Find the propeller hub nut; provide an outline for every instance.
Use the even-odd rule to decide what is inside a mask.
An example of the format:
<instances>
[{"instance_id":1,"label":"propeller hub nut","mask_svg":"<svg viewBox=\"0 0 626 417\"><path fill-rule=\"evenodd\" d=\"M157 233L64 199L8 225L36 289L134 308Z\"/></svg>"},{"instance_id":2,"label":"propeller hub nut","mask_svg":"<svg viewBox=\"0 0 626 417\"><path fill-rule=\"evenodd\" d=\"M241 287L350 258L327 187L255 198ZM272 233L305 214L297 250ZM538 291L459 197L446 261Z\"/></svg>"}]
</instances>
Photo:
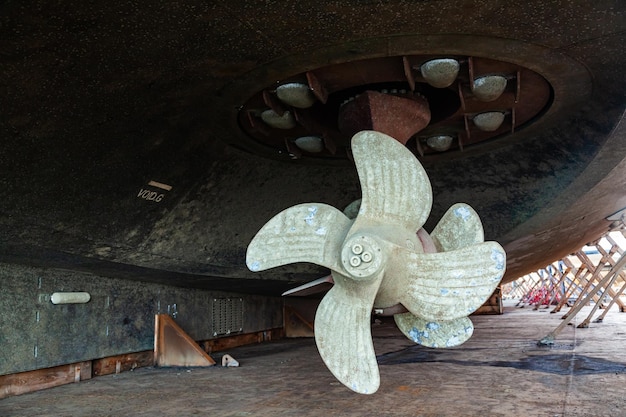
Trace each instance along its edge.
<instances>
[{"instance_id":1,"label":"propeller hub nut","mask_svg":"<svg viewBox=\"0 0 626 417\"><path fill-rule=\"evenodd\" d=\"M342 264L351 277L358 280L370 278L374 276L381 270L383 257L383 252L382 247L376 238L369 236L358 234L346 240L342 252Z\"/></svg>"}]
</instances>

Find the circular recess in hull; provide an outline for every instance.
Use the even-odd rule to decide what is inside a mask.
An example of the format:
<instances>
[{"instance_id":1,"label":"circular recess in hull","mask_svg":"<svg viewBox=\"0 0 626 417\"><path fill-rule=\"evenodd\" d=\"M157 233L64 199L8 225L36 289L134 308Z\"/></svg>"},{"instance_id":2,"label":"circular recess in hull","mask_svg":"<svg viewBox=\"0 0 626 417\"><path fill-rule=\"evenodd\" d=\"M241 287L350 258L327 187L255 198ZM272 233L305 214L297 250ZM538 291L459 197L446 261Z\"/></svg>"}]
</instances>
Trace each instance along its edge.
<instances>
[{"instance_id":1,"label":"circular recess in hull","mask_svg":"<svg viewBox=\"0 0 626 417\"><path fill-rule=\"evenodd\" d=\"M349 145L350 137L339 130L338 116L341 106L367 90L410 99L410 95L427 98L431 113L429 124L403 143L424 162L456 159L480 155L534 138L577 109L591 97L592 86L590 74L585 66L561 51L517 40L469 35L398 35L368 39L324 47L304 53L297 53L262 65L237 78L218 93L223 111L219 117L227 118L240 135L222 138L225 142L235 147L261 156L298 163L333 165L349 163L350 158ZM446 88L435 88L423 78L420 68L423 64L438 59L453 59L460 63L456 81ZM305 109L298 109L281 100L276 93L280 86L292 83L308 86L315 99L314 105ZM503 92L493 101L481 101L472 90L474 80L487 76L503 76L507 81ZM259 115L270 108L279 114L289 110L294 116L297 125L291 129L278 131L262 121ZM472 121L475 115L491 111L505 113L503 124L493 132L480 131ZM294 141L301 136L318 136L324 141L324 151L312 153L301 150ZM427 143L428 138L441 135L453 137L453 141L447 150L431 148Z\"/></svg>"}]
</instances>

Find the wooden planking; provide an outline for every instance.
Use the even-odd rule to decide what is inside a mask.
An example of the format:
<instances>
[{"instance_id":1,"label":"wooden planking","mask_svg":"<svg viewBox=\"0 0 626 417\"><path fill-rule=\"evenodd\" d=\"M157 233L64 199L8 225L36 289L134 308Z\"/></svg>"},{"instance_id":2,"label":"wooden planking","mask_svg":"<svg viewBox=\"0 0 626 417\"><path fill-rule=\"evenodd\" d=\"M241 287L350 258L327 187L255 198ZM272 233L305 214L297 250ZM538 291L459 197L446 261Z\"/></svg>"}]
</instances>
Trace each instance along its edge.
<instances>
[{"instance_id":1,"label":"wooden planking","mask_svg":"<svg viewBox=\"0 0 626 417\"><path fill-rule=\"evenodd\" d=\"M0 399L45 389L89 379L93 377L129 371L139 367L154 366L154 350L144 351L124 354L82 362L0 376ZM284 338L284 328L274 328L269 330L214 339L201 342L202 347L208 353L230 349L240 346Z\"/></svg>"},{"instance_id":2,"label":"wooden planking","mask_svg":"<svg viewBox=\"0 0 626 417\"><path fill-rule=\"evenodd\" d=\"M92 366L90 361L47 368L7 375L0 376L0 399L11 396L18 395L84 380L92 378Z\"/></svg>"},{"instance_id":3,"label":"wooden planking","mask_svg":"<svg viewBox=\"0 0 626 417\"><path fill-rule=\"evenodd\" d=\"M154 363L154 351L150 350L151 351L144 351L119 355L93 360L93 376L100 376L129 371L139 367L152 366Z\"/></svg>"},{"instance_id":4,"label":"wooden planking","mask_svg":"<svg viewBox=\"0 0 626 417\"><path fill-rule=\"evenodd\" d=\"M203 341L201 344L206 353L210 353L234 348L240 346L264 342L272 340L280 339L284 337L284 328L274 328L269 330L220 338Z\"/></svg>"}]
</instances>

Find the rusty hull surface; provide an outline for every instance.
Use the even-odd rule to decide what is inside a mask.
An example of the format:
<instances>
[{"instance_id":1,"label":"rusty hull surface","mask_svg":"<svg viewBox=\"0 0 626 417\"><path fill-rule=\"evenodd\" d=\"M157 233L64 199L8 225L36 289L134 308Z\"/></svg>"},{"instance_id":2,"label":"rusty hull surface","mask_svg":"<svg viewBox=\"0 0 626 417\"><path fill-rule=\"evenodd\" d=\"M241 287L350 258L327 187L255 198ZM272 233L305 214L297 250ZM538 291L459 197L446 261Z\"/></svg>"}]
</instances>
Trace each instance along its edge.
<instances>
[{"instance_id":1,"label":"rusty hull surface","mask_svg":"<svg viewBox=\"0 0 626 417\"><path fill-rule=\"evenodd\" d=\"M543 75L551 84L555 92L550 110L537 123L507 139L423 161L434 187L435 201L428 231L451 204L462 201L473 206L485 222L486 239L499 241L509 253L507 281L561 257L607 230L606 216L626 207L626 135L624 123L626 3L613 1L542 1L455 0L414 2L312 1L147 2L64 2L63 6L39 0L1 2L0 9L0 109L0 260L11 263L95 272L109 276L199 288L273 294L323 275L318 269L301 265L253 275L244 265L245 248L258 229L278 211L301 202L320 201L341 208L361 196L355 170L348 160L336 165L290 160L285 152L268 157L269 150L250 141L238 124L238 109L252 95L291 76L331 64L378 57L416 54L483 56L519 64Z\"/></svg>"}]
</instances>

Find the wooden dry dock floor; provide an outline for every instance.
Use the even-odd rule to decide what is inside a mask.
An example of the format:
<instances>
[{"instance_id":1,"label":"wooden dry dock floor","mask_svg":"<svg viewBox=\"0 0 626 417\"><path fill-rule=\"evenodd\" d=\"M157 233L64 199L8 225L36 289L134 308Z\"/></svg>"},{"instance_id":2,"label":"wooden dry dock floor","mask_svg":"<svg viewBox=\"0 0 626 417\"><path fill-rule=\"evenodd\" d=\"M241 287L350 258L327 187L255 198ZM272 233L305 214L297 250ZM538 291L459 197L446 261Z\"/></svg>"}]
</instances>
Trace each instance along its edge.
<instances>
[{"instance_id":1,"label":"wooden dry dock floor","mask_svg":"<svg viewBox=\"0 0 626 417\"><path fill-rule=\"evenodd\" d=\"M374 327L375 345L381 372L381 387L376 394L368 396L355 394L336 381L322 363L312 339L290 339L234 349L228 352L242 364L237 368L212 367L203 369L163 368L145 368L0 400L0 416L372 416L612 416L626 416L626 313L611 311L602 324L593 324L585 330L568 325L552 347L538 347L535 342L559 324L561 314L551 314L546 310L521 309L509 305L503 316L473 316L476 329L473 337L461 347L445 350L431 350L414 345L406 339L388 321ZM213 355L219 364L220 353Z\"/></svg>"}]
</instances>

